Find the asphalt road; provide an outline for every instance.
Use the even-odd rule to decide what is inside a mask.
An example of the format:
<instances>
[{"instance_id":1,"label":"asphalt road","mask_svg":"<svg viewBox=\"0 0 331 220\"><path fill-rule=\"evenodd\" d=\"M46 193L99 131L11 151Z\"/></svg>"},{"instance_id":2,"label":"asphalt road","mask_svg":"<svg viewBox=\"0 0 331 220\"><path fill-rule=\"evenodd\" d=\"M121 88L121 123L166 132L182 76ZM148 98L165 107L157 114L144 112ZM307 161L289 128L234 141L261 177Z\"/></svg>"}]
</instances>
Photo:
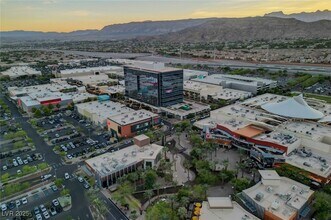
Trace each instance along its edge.
<instances>
[{"instance_id":1,"label":"asphalt road","mask_svg":"<svg viewBox=\"0 0 331 220\"><path fill-rule=\"evenodd\" d=\"M55 172L57 177L62 178L67 171L71 175L77 168L77 164L73 165L64 165L60 157L53 152L52 147L48 146L44 141L37 133L33 127L27 122L30 119L27 117L23 117L18 111L16 107L13 103L9 101L5 98L2 98L8 106L13 116L15 121L19 123L33 141L36 147L37 152L38 152L45 156L45 161L53 167L52 171L55 176ZM64 182L65 187L69 189L72 197L72 210L68 211L68 215L77 219L91 219L91 214L88 208L88 202L83 192L85 190L81 184L75 179L73 180L68 180ZM53 164L62 164L62 166L58 166L55 170Z\"/></svg>"},{"instance_id":2,"label":"asphalt road","mask_svg":"<svg viewBox=\"0 0 331 220\"><path fill-rule=\"evenodd\" d=\"M47 145L43 139L43 138L39 136L34 128L27 122L30 119L27 117L23 117L19 112L14 104L4 97L0 96L5 102L8 106L11 112L13 117L16 122L20 123L22 129L26 131L28 136L32 139L36 147L36 152L40 153L44 156L44 160L50 165L52 166L52 171L50 172L58 178L63 178L66 172L70 174L71 179L63 181L65 188L69 189L72 199L72 207L68 212L64 212L54 218L61 220L68 216L79 220L92 219L91 214L88 207L89 203L87 199L84 194L86 190L83 186L83 184L79 183L77 179L72 177L72 173L73 173L77 170L78 166L83 164L83 162L79 163L80 164L67 165L62 162L61 158L53 152L52 147ZM98 193L99 197L106 203L109 210L106 219L115 220L127 220L128 218L117 208L115 204L108 199L101 193ZM69 121L74 124L75 127L81 127L83 131L87 135L93 131L89 132L87 128L80 124L75 120L69 117L64 117ZM54 194L44 196L39 204L50 201L54 198ZM27 206L28 210L32 209L39 202L35 202ZM117 148L123 148L131 144L122 144ZM102 137L95 136L95 140Z\"/></svg>"}]
</instances>

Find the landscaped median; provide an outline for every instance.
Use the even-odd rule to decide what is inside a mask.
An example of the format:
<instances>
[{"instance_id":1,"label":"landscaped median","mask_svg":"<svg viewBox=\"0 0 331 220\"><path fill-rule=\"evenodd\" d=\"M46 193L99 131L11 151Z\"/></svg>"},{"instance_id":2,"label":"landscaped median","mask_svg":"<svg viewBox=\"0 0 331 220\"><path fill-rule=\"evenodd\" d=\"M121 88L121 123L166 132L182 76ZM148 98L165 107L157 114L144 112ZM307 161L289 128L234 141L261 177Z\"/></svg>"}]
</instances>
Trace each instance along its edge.
<instances>
[{"instance_id":1,"label":"landscaped median","mask_svg":"<svg viewBox=\"0 0 331 220\"><path fill-rule=\"evenodd\" d=\"M34 166L24 165L22 168L21 173L16 173L18 174L11 175L8 173L1 175L1 182L4 184L10 182L14 181L13 180L17 181L20 177L21 178L25 177L30 174L34 174L38 172L44 172L50 169L49 165L46 163L41 163Z\"/></svg>"},{"instance_id":2,"label":"landscaped median","mask_svg":"<svg viewBox=\"0 0 331 220\"><path fill-rule=\"evenodd\" d=\"M1 183L3 184L3 188L0 192L0 198L2 198L10 196L14 194L22 191L28 189L31 185L30 181L22 182L30 178L33 176L38 176L49 171L51 169L49 165L46 163L41 163L35 166L31 166L27 165L23 166L21 173L19 174L10 175L9 173L4 173L6 174L1 175ZM20 181L19 184L15 182Z\"/></svg>"}]
</instances>

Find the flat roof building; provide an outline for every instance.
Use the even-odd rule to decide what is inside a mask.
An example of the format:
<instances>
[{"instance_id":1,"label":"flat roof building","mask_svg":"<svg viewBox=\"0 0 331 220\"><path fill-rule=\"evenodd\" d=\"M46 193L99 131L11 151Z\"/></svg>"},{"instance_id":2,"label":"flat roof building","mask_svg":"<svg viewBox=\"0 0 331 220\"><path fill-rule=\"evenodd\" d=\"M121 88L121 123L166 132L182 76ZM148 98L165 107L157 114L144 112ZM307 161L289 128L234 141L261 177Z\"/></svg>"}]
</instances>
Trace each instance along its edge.
<instances>
[{"instance_id":1,"label":"flat roof building","mask_svg":"<svg viewBox=\"0 0 331 220\"><path fill-rule=\"evenodd\" d=\"M243 202L250 211L262 219L278 220L280 219L284 220L301 219L307 216L310 209L310 204L312 200L314 192L307 186L286 177L280 177L274 170L259 170L262 180L254 186L241 192Z\"/></svg>"},{"instance_id":2,"label":"flat roof building","mask_svg":"<svg viewBox=\"0 0 331 220\"><path fill-rule=\"evenodd\" d=\"M125 148L110 153L106 153L96 157L86 160L85 163L86 167L91 171L95 178L98 186L103 187L108 187L116 182L118 178L129 173L134 172L141 169L145 169L149 167L153 168L157 166L160 159L163 147L159 145L155 144L150 144L150 141L148 137L143 135L142 137L138 136L134 138L135 144Z\"/></svg>"},{"instance_id":3,"label":"flat roof building","mask_svg":"<svg viewBox=\"0 0 331 220\"><path fill-rule=\"evenodd\" d=\"M227 143L228 147L236 147L250 152L250 156L264 167L271 167L276 163L288 163L292 165L308 171L311 179L320 183L328 183L331 179L330 163L331 153L331 126L317 121L316 119L307 119L288 117L284 115L280 115L274 114L265 110L261 107L269 103L281 103L289 98L284 96L269 94L264 94L250 99L227 106L221 108L210 112L210 117L201 120L194 123L198 128L212 131L205 135L207 139L214 139L222 143ZM315 108L327 115L331 114L331 104L311 102L308 98L305 102ZM315 161L315 157L321 157ZM305 149L306 153L301 151Z\"/></svg>"},{"instance_id":4,"label":"flat roof building","mask_svg":"<svg viewBox=\"0 0 331 220\"><path fill-rule=\"evenodd\" d=\"M158 63L151 63L153 64L142 66L124 66L125 84L125 95L130 98L136 100L149 104L156 107L163 107L172 105L183 102L183 70L174 68L167 67Z\"/></svg>"},{"instance_id":5,"label":"flat roof building","mask_svg":"<svg viewBox=\"0 0 331 220\"><path fill-rule=\"evenodd\" d=\"M8 76L12 79L22 76L28 76L37 75L41 75L41 71L38 71L28 66L13 66L15 67L11 67L11 68L0 73L0 75L4 76Z\"/></svg>"},{"instance_id":6,"label":"flat roof building","mask_svg":"<svg viewBox=\"0 0 331 220\"><path fill-rule=\"evenodd\" d=\"M93 102L82 103L80 104L76 104L75 107L78 113L89 120L90 121L95 125L105 127L107 124L107 119L113 116L119 115L131 112L134 112L134 110L125 106L125 105L116 102L108 101L101 102L97 101L93 101Z\"/></svg>"},{"instance_id":7,"label":"flat roof building","mask_svg":"<svg viewBox=\"0 0 331 220\"><path fill-rule=\"evenodd\" d=\"M243 100L248 98L252 96L252 93L244 91L225 88L219 85L215 85L206 83L198 82L190 80L186 80L188 81L184 81L184 93L187 98L195 100L207 100L213 101L222 100L229 101Z\"/></svg>"},{"instance_id":8,"label":"flat roof building","mask_svg":"<svg viewBox=\"0 0 331 220\"><path fill-rule=\"evenodd\" d=\"M228 197L207 197L207 201L203 201L202 203L201 212L199 218L199 219L204 220L241 220L239 219L246 220L258 220L260 219L254 216L254 215L250 213L240 206L237 202L233 201Z\"/></svg>"},{"instance_id":9,"label":"flat roof building","mask_svg":"<svg viewBox=\"0 0 331 220\"><path fill-rule=\"evenodd\" d=\"M78 68L62 70L55 76L60 77L68 78L80 76L96 75L105 74L117 74L123 76L123 67L115 66L98 66L100 67L96 67Z\"/></svg>"},{"instance_id":10,"label":"flat roof building","mask_svg":"<svg viewBox=\"0 0 331 220\"><path fill-rule=\"evenodd\" d=\"M128 112L124 114L117 115L110 117L108 117L107 124L108 130L109 130L121 137L131 137L136 135L160 123L160 120L159 115L143 109L140 110Z\"/></svg>"},{"instance_id":11,"label":"flat roof building","mask_svg":"<svg viewBox=\"0 0 331 220\"><path fill-rule=\"evenodd\" d=\"M250 92L254 94L262 90L273 88L277 86L277 81L266 79L254 77L249 77L237 75L236 75L214 74L213 75L209 75L205 77L199 77L191 80L206 83L223 86L223 88L227 88L245 91Z\"/></svg>"}]
</instances>

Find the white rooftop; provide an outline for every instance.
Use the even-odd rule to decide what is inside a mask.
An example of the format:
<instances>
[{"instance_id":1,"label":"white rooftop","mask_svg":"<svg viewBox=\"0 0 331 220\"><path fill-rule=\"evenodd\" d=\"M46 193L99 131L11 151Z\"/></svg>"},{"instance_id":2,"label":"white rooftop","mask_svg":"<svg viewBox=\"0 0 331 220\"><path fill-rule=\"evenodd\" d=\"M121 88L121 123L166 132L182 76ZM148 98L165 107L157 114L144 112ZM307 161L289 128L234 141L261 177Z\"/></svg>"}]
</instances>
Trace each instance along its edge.
<instances>
[{"instance_id":1,"label":"white rooftop","mask_svg":"<svg viewBox=\"0 0 331 220\"><path fill-rule=\"evenodd\" d=\"M266 180L280 180L280 176L278 174L275 170L260 170L258 171L262 178Z\"/></svg>"},{"instance_id":2,"label":"white rooftop","mask_svg":"<svg viewBox=\"0 0 331 220\"><path fill-rule=\"evenodd\" d=\"M126 125L134 123L148 119L150 119L158 116L158 114L153 113L149 111L142 109L137 111L132 111L124 113L120 115L117 115L109 117L108 118L116 123L120 125Z\"/></svg>"},{"instance_id":3,"label":"white rooftop","mask_svg":"<svg viewBox=\"0 0 331 220\"><path fill-rule=\"evenodd\" d=\"M61 70L61 75L67 75L81 73L98 72L105 72L116 71L120 71L124 68L116 66L98 66L100 67L95 67L79 68L71 69Z\"/></svg>"},{"instance_id":4,"label":"white rooftop","mask_svg":"<svg viewBox=\"0 0 331 220\"><path fill-rule=\"evenodd\" d=\"M72 86L66 83L59 83L53 82L55 83L44 84L31 86L23 87L9 87L8 90L11 96L16 96L25 95L31 93L35 93L54 92L58 92L64 89L78 88L76 86Z\"/></svg>"},{"instance_id":5,"label":"white rooftop","mask_svg":"<svg viewBox=\"0 0 331 220\"><path fill-rule=\"evenodd\" d=\"M324 117L323 113L309 106L305 100L304 100L302 95L298 95L298 96L293 97L281 102L272 102L262 105L261 108L273 114L291 118L312 119L320 119Z\"/></svg>"},{"instance_id":6,"label":"white rooftop","mask_svg":"<svg viewBox=\"0 0 331 220\"><path fill-rule=\"evenodd\" d=\"M97 172L102 176L107 176L115 172L123 169L127 167L138 163L145 160L155 160L158 154L162 151L163 147L159 145L155 144L150 144L142 147L136 146L138 145L133 145L111 153L106 153L96 157L89 159L85 161L93 170Z\"/></svg>"},{"instance_id":7,"label":"white rooftop","mask_svg":"<svg viewBox=\"0 0 331 220\"><path fill-rule=\"evenodd\" d=\"M285 177L281 177L278 185L265 185L261 182L250 188L242 191L258 204L268 211L271 212L278 217L283 220L292 219L295 214L310 198L315 191L310 190L309 187L293 180Z\"/></svg>"},{"instance_id":8,"label":"white rooftop","mask_svg":"<svg viewBox=\"0 0 331 220\"><path fill-rule=\"evenodd\" d=\"M213 204L214 203L212 200L212 205L209 201L211 197L207 197L208 201L209 202L205 201L202 203L201 214L199 218L199 219L204 220L256 220L260 219L256 217L247 211L243 208L237 203L233 201L232 202L229 198L215 197L214 196L214 200L218 200L216 202L226 203L228 207L220 208L212 208Z\"/></svg>"},{"instance_id":9,"label":"white rooftop","mask_svg":"<svg viewBox=\"0 0 331 220\"><path fill-rule=\"evenodd\" d=\"M41 75L41 71L38 71L28 66L13 66L15 67L11 67L11 68L0 73L0 75L6 75L10 77L11 78L15 78L20 76L29 75Z\"/></svg>"},{"instance_id":10,"label":"white rooftop","mask_svg":"<svg viewBox=\"0 0 331 220\"><path fill-rule=\"evenodd\" d=\"M234 82L242 84L250 85L265 84L271 84L276 83L276 81L262 78L254 77L249 77L237 75L216 74L215 74L211 75L209 75L205 77L199 77L191 80L195 81L208 83L213 84L218 84L216 85L222 84L220 83L224 81L229 82Z\"/></svg>"},{"instance_id":11,"label":"white rooftop","mask_svg":"<svg viewBox=\"0 0 331 220\"><path fill-rule=\"evenodd\" d=\"M189 91L197 93L199 93L201 97L205 97L207 99L208 96L210 96L214 99L231 100L245 99L251 96L253 94L252 93L244 91L232 89L224 88L222 86L193 81L191 80L186 80L188 81L184 81L184 89L185 91Z\"/></svg>"},{"instance_id":12,"label":"white rooftop","mask_svg":"<svg viewBox=\"0 0 331 220\"><path fill-rule=\"evenodd\" d=\"M98 121L103 123L109 118L113 116L134 112L134 110L125 106L125 105L115 102L109 101L105 101L101 102L97 101L92 101L94 102L91 102L76 104L77 111L81 114L84 113L85 116L86 114L91 115L92 120Z\"/></svg>"}]
</instances>

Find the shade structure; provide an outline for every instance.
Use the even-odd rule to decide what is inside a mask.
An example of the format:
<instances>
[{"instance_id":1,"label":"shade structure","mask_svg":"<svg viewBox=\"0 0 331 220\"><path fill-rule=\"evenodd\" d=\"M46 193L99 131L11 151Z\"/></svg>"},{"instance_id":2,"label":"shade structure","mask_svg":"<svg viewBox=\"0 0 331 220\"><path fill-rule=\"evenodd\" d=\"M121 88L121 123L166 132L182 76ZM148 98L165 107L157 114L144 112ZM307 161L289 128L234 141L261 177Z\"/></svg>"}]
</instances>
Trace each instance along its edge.
<instances>
[{"instance_id":1,"label":"shade structure","mask_svg":"<svg viewBox=\"0 0 331 220\"><path fill-rule=\"evenodd\" d=\"M331 115L327 116L326 116L318 121L318 122L325 123L331 123Z\"/></svg>"},{"instance_id":2,"label":"shade structure","mask_svg":"<svg viewBox=\"0 0 331 220\"><path fill-rule=\"evenodd\" d=\"M299 95L294 97L293 97L281 102L277 103L268 103L261 106L261 108L273 114L274 114L285 117L301 119L307 119L316 120L320 119L324 117L323 113L309 106L303 98L302 94Z\"/></svg>"}]
</instances>

